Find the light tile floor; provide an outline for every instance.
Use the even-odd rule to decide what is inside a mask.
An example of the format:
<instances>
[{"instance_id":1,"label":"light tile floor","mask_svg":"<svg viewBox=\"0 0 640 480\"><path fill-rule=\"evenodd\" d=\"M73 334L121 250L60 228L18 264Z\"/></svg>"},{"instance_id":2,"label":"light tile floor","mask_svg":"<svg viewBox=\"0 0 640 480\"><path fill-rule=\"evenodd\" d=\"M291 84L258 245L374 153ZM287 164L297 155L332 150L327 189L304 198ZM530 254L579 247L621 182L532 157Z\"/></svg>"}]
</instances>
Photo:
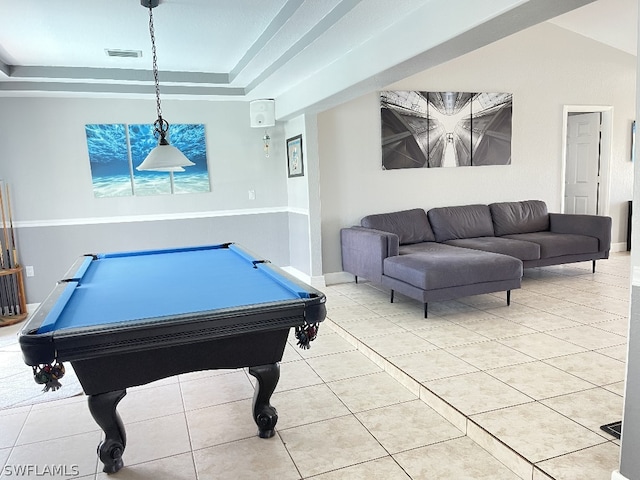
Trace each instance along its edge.
<instances>
[{"instance_id":1,"label":"light tile floor","mask_svg":"<svg viewBox=\"0 0 640 480\"><path fill-rule=\"evenodd\" d=\"M109 478L132 479L368 479L607 480L618 466L619 442L599 429L600 425L621 419L629 300L629 255L621 253L598 263L595 275L588 263L525 270L522 289L514 291L510 308L503 293L430 304L428 320L423 318L422 305L399 295L391 305L387 293L365 283L326 287L328 316L310 350L297 349L292 336L281 365L281 379L271 401L280 414L275 438L259 439L251 416L252 378L245 370L194 372L131 389L118 407L128 432L124 469ZM43 404L0 410L0 478L16 477L16 467L66 465L68 471L44 476L32 472L32 478L70 478L69 473L79 472L79 478L106 479L94 453L102 434L88 412L84 396L78 396ZM18 352L15 335L20 326L0 328L0 352ZM32 381L26 368L25 382Z\"/></svg>"}]
</instances>

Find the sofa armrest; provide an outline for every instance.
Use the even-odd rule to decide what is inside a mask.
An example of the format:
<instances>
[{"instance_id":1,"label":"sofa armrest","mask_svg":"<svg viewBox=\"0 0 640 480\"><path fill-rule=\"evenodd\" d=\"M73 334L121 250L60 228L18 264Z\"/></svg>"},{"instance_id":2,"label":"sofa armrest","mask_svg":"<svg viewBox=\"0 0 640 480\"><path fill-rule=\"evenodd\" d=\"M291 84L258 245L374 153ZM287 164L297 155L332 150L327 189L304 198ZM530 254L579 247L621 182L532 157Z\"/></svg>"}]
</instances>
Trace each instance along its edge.
<instances>
[{"instance_id":1,"label":"sofa armrest","mask_svg":"<svg viewBox=\"0 0 640 480\"><path fill-rule=\"evenodd\" d=\"M343 270L354 275L367 279L375 283L380 283L383 271L383 262L385 258L398 255L399 247L399 238L396 234L368 228L355 226L341 229L341 241L342 263Z\"/></svg>"},{"instance_id":2,"label":"sofa armrest","mask_svg":"<svg viewBox=\"0 0 640 480\"><path fill-rule=\"evenodd\" d=\"M577 234L595 237L599 239L599 252L609 252L611 243L611 235L612 221L611 217L605 216L570 214L549 213L550 232L560 233Z\"/></svg>"}]
</instances>

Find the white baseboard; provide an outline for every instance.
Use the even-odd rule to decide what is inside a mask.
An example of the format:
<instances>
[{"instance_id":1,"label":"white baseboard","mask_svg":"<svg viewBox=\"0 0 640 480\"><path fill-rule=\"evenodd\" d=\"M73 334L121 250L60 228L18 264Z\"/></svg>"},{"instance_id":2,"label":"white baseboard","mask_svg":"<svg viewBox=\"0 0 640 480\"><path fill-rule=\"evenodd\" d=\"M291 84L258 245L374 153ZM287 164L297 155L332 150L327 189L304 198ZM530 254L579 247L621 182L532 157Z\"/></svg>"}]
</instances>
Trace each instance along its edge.
<instances>
[{"instance_id":1,"label":"white baseboard","mask_svg":"<svg viewBox=\"0 0 640 480\"><path fill-rule=\"evenodd\" d=\"M30 303L26 305L29 316L31 316L34 312L40 305L40 303Z\"/></svg>"},{"instance_id":2,"label":"white baseboard","mask_svg":"<svg viewBox=\"0 0 640 480\"><path fill-rule=\"evenodd\" d=\"M291 275L300 280L310 285L315 288L320 289L326 287L325 278L324 276L310 276L304 273L293 267L289 266L286 266L281 268Z\"/></svg>"},{"instance_id":3,"label":"white baseboard","mask_svg":"<svg viewBox=\"0 0 640 480\"><path fill-rule=\"evenodd\" d=\"M320 290L321 290L326 287L325 277L323 276L312 276L309 282L308 282L311 286Z\"/></svg>"},{"instance_id":4,"label":"white baseboard","mask_svg":"<svg viewBox=\"0 0 640 480\"><path fill-rule=\"evenodd\" d=\"M612 243L610 248L610 252L623 252L627 251L627 243L625 242L622 242L618 243Z\"/></svg>"},{"instance_id":5,"label":"white baseboard","mask_svg":"<svg viewBox=\"0 0 640 480\"><path fill-rule=\"evenodd\" d=\"M324 274L324 278L326 285L333 285L337 284L354 282L356 278L352 274L345 272L336 272L332 273Z\"/></svg>"},{"instance_id":6,"label":"white baseboard","mask_svg":"<svg viewBox=\"0 0 640 480\"><path fill-rule=\"evenodd\" d=\"M611 480L629 480L621 474L616 470L617 471L613 471L611 476Z\"/></svg>"}]
</instances>

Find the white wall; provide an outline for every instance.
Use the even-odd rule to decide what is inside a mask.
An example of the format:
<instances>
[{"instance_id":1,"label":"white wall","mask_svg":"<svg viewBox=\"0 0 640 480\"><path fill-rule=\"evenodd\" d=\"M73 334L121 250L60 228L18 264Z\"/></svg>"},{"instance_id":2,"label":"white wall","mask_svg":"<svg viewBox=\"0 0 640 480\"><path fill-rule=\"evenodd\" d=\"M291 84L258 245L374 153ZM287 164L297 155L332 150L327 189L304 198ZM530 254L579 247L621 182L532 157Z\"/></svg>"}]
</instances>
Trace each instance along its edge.
<instances>
[{"instance_id":1,"label":"white wall","mask_svg":"<svg viewBox=\"0 0 640 480\"><path fill-rule=\"evenodd\" d=\"M561 203L562 151L562 118L564 105L613 105L612 177L609 215L613 217L612 243L626 242L626 202L632 198L632 165L630 161L630 125L635 116L635 78L636 58L545 22L461 57L388 86L390 90L513 92L512 165L506 166L471 167L448 169L413 169L382 171L381 163L379 98L377 93L369 94L318 115L322 200L322 253L324 274L341 271L339 228L358 223L363 215L416 207L429 208L441 206L533 199L546 200L550 211L559 211Z\"/></svg>"},{"instance_id":2,"label":"white wall","mask_svg":"<svg viewBox=\"0 0 640 480\"><path fill-rule=\"evenodd\" d=\"M285 138L291 138L298 135L302 135L303 176L287 178L288 205L290 209L290 218L289 225L291 266L304 276L308 282L319 288L324 287L324 280L322 276L321 252L320 245L321 241L320 204L318 153L317 119L315 115L301 115L286 122L284 128ZM286 170L287 156L286 148L283 157Z\"/></svg>"},{"instance_id":3,"label":"white wall","mask_svg":"<svg viewBox=\"0 0 640 480\"><path fill-rule=\"evenodd\" d=\"M14 216L19 222L139 215L285 207L287 203L286 180L279 157L274 155L265 160L262 145L263 130L250 128L248 102L223 102L163 100L163 117L171 123L205 123L208 162L212 188L211 193L138 197L95 198L93 194L84 125L92 123L152 123L156 117L154 100L57 98L29 97L24 98L0 98L0 133L2 140L2 151L0 177L11 184L13 190ZM249 200L248 190L255 190L256 200Z\"/></svg>"},{"instance_id":4,"label":"white wall","mask_svg":"<svg viewBox=\"0 0 640 480\"><path fill-rule=\"evenodd\" d=\"M287 179L287 186L288 204L292 209L296 209L302 212L308 212L309 200L309 195L308 184L306 180L308 172L307 143L308 139L305 133L305 116L299 116L286 122L284 127L285 137L282 143L284 152L282 154L284 174ZM305 176L301 177L294 177L288 178L288 174L286 144L286 139L299 135L300 133L302 137L303 164Z\"/></svg>"},{"instance_id":5,"label":"white wall","mask_svg":"<svg viewBox=\"0 0 640 480\"><path fill-rule=\"evenodd\" d=\"M21 264L35 266L35 277L25 278L27 302L41 302L78 256L85 253L167 247L234 241L281 266L290 265L289 208L287 204L287 182L284 155L282 126L270 128L275 150L269 158L265 158L262 139L264 130L250 128L248 103L237 101L162 101L163 115L170 123L204 123L205 128L211 192L194 194L94 198L84 125L91 123L151 123L155 118L155 101L149 100L25 97L18 98L0 97L0 177L10 185L14 224ZM249 190L255 191L255 201L249 198Z\"/></svg>"}]
</instances>

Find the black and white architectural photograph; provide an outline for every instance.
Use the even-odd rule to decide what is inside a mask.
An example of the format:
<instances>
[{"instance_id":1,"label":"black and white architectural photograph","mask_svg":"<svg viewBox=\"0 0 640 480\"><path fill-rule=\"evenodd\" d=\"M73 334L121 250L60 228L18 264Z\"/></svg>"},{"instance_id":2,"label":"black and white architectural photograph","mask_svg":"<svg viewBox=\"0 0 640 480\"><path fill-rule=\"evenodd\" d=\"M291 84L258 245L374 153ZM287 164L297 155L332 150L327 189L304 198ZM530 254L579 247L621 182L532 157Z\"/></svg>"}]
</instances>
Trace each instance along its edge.
<instances>
[{"instance_id":1,"label":"black and white architectural photograph","mask_svg":"<svg viewBox=\"0 0 640 480\"><path fill-rule=\"evenodd\" d=\"M495 165L509 165L511 161L512 93L435 92L415 91L381 91L381 121L382 169L451 167Z\"/></svg>"}]
</instances>

